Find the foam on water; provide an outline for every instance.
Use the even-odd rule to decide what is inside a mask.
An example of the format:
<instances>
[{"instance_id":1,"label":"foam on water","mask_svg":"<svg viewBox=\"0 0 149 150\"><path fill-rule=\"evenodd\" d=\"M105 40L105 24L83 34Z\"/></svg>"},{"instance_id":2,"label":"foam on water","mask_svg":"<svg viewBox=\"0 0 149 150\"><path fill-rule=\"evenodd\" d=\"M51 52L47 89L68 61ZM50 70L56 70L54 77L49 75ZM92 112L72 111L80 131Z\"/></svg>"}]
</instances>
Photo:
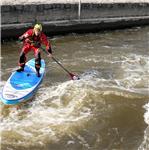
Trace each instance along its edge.
<instances>
[{"instance_id":1,"label":"foam on water","mask_svg":"<svg viewBox=\"0 0 149 150\"><path fill-rule=\"evenodd\" d=\"M148 126L144 132L144 137L143 141L139 147L138 150L148 150L149 148L149 104L148 102L145 106L144 104L144 108L146 111L144 115L144 119L146 124L148 124Z\"/></svg>"},{"instance_id":2,"label":"foam on water","mask_svg":"<svg viewBox=\"0 0 149 150\"><path fill-rule=\"evenodd\" d=\"M32 106L26 109L22 109L14 112L12 108L9 108L10 112L8 116L4 118L2 114L1 118L1 129L3 136L7 134L7 133L18 134L21 138L20 142L21 145L26 142L29 136L32 140L41 140L40 143L44 142L45 137L49 136L53 141L53 136L58 135L59 132L62 133L72 124L72 125L78 122L78 123L89 118L91 112L89 108L79 106L84 100L84 98L86 95L84 90L78 89L77 88L74 83L73 81L69 81L52 87L46 88L41 88L37 94L34 101L32 102ZM4 139L4 142L6 145L9 140L5 141ZM40 139L43 135L44 139ZM58 137L55 137L55 141ZM23 138L25 140L21 141Z\"/></svg>"},{"instance_id":3,"label":"foam on water","mask_svg":"<svg viewBox=\"0 0 149 150\"><path fill-rule=\"evenodd\" d=\"M149 103L147 103L144 107L146 111L146 113L144 115L145 122L149 125Z\"/></svg>"},{"instance_id":4,"label":"foam on water","mask_svg":"<svg viewBox=\"0 0 149 150\"><path fill-rule=\"evenodd\" d=\"M66 108L67 112L71 112L74 106L78 101L79 99L83 99L86 95L86 90L91 90L91 89L99 91L99 89L116 89L128 91L132 92L134 90L135 93L137 93L137 89L142 90L148 90L148 83L149 75L148 76L149 70L148 72L149 64L149 58L146 56L141 56L133 54L130 55L126 57L122 57L118 62L123 70L123 74L120 78L117 74L115 75L109 75L106 79L103 73L99 71L94 69L88 70L79 77L82 79L75 81L69 81L50 87L41 87L37 94L30 110L33 113L37 108L40 109L47 110L48 113L52 112L51 115L54 112L59 111L56 113L61 114L60 111L65 112ZM6 83L5 82L1 82L1 86L2 86ZM55 108L48 107L51 105L52 107L52 103ZM110 63L117 63L117 60L114 61ZM67 101L67 103L65 102L63 101ZM37 107L41 105L41 107Z\"/></svg>"},{"instance_id":5,"label":"foam on water","mask_svg":"<svg viewBox=\"0 0 149 150\"><path fill-rule=\"evenodd\" d=\"M142 78L140 80L140 74L147 79L148 78L146 70L147 65L147 60L143 60L145 61L143 65L144 69L139 64L141 57L134 55L122 61L122 67L124 70L123 78L121 79L114 78L110 76L109 79L105 79L101 72L94 70L89 70L85 72L85 73L81 75L81 80L75 81L69 81L50 87L41 87L35 97L35 100L31 103L31 107L26 109L22 109L13 113L11 113L6 117L2 119L1 126L1 130L4 134L8 132L16 132L20 135L24 137L29 136L34 137L34 139L38 137L36 134L40 132L40 136L50 133L50 136L54 136L56 134L53 128L51 127L56 126L69 126L74 124L78 122L79 123L88 119L92 116L92 112L90 108L85 106L86 101L89 99L90 93L93 93L99 95L107 95L111 94L120 95L126 97L138 97L137 93L133 91L136 94L132 94L132 89L136 89L139 87L135 85L141 84L143 88L147 88L147 85L145 84L142 85L140 82L144 82ZM145 115L145 120L148 124L148 117L149 113L147 112ZM12 111L10 107L10 112Z\"/></svg>"}]
</instances>

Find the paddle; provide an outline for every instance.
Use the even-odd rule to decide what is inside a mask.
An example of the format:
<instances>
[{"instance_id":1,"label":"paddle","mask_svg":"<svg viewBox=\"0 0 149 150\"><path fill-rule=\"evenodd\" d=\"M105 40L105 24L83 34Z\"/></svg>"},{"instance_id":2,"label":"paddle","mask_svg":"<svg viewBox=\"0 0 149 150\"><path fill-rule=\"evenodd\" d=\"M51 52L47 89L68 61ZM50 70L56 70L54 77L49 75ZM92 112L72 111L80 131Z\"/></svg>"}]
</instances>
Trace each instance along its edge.
<instances>
[{"instance_id":1,"label":"paddle","mask_svg":"<svg viewBox=\"0 0 149 150\"><path fill-rule=\"evenodd\" d=\"M80 79L79 76L72 73L67 70L54 56L52 56L52 59L66 72L67 72L72 80L79 80ZM49 52L43 48L41 47L40 47L48 56L49 54Z\"/></svg>"}]
</instances>

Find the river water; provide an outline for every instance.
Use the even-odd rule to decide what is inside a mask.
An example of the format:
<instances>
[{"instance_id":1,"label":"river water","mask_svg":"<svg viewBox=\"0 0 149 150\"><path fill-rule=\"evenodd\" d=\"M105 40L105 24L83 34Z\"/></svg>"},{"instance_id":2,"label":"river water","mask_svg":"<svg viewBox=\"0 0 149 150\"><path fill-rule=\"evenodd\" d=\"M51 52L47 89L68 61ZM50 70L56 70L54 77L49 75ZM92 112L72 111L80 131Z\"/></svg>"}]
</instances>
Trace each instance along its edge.
<instances>
[{"instance_id":1,"label":"river water","mask_svg":"<svg viewBox=\"0 0 149 150\"><path fill-rule=\"evenodd\" d=\"M136 27L138 28L112 31L106 31L98 33L79 34L72 34L64 36L58 36L49 38L53 48L54 54L64 66L72 72L80 75L80 80L74 81L70 80L69 76L54 62L46 57L44 53L42 55L46 62L46 74L43 81L34 98L26 103L22 104L17 111L15 106L8 107L1 103L1 150L138 150L145 150L149 149L149 62L149 27ZM0 85L1 89L10 75L17 67L17 63L21 47L21 43L15 41L10 42L4 42L2 45L2 54L1 58L2 64L2 71L1 69L2 79ZM28 60L33 57L32 51L28 56Z\"/></svg>"}]
</instances>

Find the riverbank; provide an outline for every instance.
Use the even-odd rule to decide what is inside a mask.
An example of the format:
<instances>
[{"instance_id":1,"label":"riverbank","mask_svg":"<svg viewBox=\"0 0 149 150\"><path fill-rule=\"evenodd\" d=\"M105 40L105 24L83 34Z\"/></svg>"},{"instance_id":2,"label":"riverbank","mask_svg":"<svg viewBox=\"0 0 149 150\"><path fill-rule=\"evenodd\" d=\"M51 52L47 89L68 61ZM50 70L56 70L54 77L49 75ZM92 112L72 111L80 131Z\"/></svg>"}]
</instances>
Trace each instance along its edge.
<instances>
[{"instance_id":1,"label":"riverbank","mask_svg":"<svg viewBox=\"0 0 149 150\"><path fill-rule=\"evenodd\" d=\"M98 3L94 0L94 3L77 3L76 1L65 3L51 3L46 4L42 3L38 4L19 4L9 5L2 2L1 11L1 24L2 22L1 35L2 39L9 38L16 38L23 33L26 29L31 27L37 22L43 23L44 32L48 35L62 34L72 32L88 32L93 31L95 32L106 29L113 29L130 27L134 26L149 25L149 3L145 2L139 3L137 1L133 3L121 3L123 2L117 3Z\"/></svg>"}]
</instances>

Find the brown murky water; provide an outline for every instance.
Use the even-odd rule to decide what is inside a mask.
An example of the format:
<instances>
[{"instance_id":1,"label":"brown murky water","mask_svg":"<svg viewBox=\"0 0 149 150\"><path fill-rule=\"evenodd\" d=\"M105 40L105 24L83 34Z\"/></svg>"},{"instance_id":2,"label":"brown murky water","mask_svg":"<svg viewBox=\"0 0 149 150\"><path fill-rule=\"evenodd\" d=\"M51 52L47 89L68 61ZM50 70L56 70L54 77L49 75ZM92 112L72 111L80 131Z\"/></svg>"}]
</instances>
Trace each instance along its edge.
<instances>
[{"instance_id":1,"label":"brown murky water","mask_svg":"<svg viewBox=\"0 0 149 150\"><path fill-rule=\"evenodd\" d=\"M149 89L149 46L148 42L149 36L149 27L111 31L107 31L99 33L93 33L81 35L73 34L49 38L53 46L54 54L61 61L64 66L73 72L79 74L81 79L77 81L70 81L68 75L54 62L46 57L43 52L42 56L46 62L46 76L38 91L32 100L22 105L20 109L16 111L15 107L6 107L1 101L1 149L4 150L87 150L144 150L149 149L149 140L147 127L149 122L149 105L148 107L149 95L148 91ZM2 45L2 79L0 85L1 89L10 75L17 67L17 63L21 46L16 40L12 42L7 42ZM33 53L29 53L28 59L32 59Z\"/></svg>"}]
</instances>

